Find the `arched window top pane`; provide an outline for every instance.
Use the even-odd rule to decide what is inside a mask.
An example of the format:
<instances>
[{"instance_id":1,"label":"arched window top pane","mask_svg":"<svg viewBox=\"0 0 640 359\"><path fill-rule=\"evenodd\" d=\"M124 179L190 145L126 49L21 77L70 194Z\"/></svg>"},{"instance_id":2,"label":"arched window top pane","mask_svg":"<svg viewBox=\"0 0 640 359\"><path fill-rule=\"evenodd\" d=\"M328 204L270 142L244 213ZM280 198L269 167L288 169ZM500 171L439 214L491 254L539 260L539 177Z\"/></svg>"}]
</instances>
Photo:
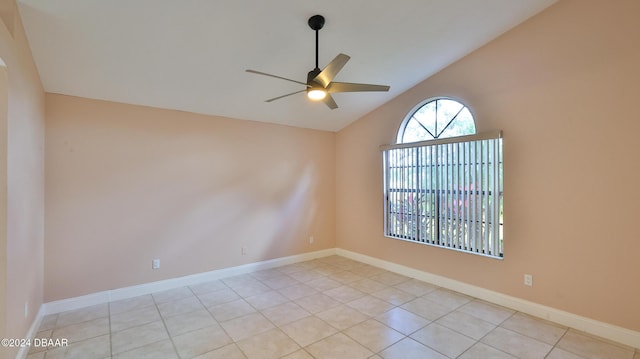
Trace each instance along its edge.
<instances>
[{"instance_id":1,"label":"arched window top pane","mask_svg":"<svg viewBox=\"0 0 640 359\"><path fill-rule=\"evenodd\" d=\"M436 98L428 101L420 105L407 116L403 122L398 133L397 143L408 143L428 140L474 134L476 133L475 123L472 114L466 106L458 101L448 98Z\"/></svg>"}]
</instances>

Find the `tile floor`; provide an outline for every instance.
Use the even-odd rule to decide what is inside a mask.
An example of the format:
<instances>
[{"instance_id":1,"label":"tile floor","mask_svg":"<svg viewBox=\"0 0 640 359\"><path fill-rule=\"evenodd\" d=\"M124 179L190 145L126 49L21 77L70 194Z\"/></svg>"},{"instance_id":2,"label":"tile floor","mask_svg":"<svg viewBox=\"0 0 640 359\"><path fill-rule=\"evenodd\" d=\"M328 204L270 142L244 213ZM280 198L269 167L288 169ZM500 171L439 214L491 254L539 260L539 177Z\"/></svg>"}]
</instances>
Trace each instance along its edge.
<instances>
[{"instance_id":1,"label":"tile floor","mask_svg":"<svg viewBox=\"0 0 640 359\"><path fill-rule=\"evenodd\" d=\"M142 296L48 316L43 320L37 338L67 338L70 345L43 351L33 348L27 359L79 358L83 359L126 358L196 358L200 359L273 358L301 359L306 358L354 359L363 358L548 358L552 359L615 358L640 359L640 351L595 337L429 284L339 256L331 256L206 283Z\"/></svg>"}]
</instances>

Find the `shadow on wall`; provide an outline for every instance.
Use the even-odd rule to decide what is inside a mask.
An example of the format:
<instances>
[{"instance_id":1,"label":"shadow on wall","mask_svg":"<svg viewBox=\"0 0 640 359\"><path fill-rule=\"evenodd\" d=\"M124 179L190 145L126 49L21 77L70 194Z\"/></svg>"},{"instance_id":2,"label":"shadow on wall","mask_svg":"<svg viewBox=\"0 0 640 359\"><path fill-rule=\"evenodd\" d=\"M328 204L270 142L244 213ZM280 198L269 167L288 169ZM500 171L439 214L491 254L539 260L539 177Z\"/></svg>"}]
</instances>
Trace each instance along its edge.
<instances>
[{"instance_id":1,"label":"shadow on wall","mask_svg":"<svg viewBox=\"0 0 640 359\"><path fill-rule=\"evenodd\" d=\"M241 262L251 262L290 255L291 243L300 238L309 231L316 211L316 205L313 196L313 169L311 165L300 168L283 163L279 168L264 169L251 175L242 175L222 186L211 187L207 193L195 193L188 198L182 198L182 206L168 208L158 223L164 223L163 228L155 228L155 233L148 233L149 237L163 238L163 250L166 256L188 258L194 251L209 250L241 254L241 247L247 247L247 255ZM219 268L239 263L212 258L212 262ZM226 257L232 259L234 255ZM189 233L188 237L183 235Z\"/></svg>"}]
</instances>

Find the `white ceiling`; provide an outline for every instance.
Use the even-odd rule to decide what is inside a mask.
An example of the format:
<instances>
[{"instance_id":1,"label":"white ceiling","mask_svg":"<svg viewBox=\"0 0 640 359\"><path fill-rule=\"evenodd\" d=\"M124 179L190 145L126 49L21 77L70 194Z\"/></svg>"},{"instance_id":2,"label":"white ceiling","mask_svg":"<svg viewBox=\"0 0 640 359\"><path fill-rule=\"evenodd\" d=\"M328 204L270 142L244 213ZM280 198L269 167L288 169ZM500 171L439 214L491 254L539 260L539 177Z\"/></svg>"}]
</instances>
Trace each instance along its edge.
<instances>
[{"instance_id":1,"label":"white ceiling","mask_svg":"<svg viewBox=\"0 0 640 359\"><path fill-rule=\"evenodd\" d=\"M42 82L47 92L266 122L333 131L337 131L555 2L556 0L326 0L107 0L18 0L19 9ZM307 19L314 14L325 15L326 23L320 34L320 69L341 52L352 58L336 77L336 81L391 85L389 93L334 93L339 109L331 110L322 103L310 102L302 93L267 104L264 100L305 88L294 83L247 73L249 68L306 82L306 75L315 65L315 34L307 25Z\"/></svg>"}]
</instances>

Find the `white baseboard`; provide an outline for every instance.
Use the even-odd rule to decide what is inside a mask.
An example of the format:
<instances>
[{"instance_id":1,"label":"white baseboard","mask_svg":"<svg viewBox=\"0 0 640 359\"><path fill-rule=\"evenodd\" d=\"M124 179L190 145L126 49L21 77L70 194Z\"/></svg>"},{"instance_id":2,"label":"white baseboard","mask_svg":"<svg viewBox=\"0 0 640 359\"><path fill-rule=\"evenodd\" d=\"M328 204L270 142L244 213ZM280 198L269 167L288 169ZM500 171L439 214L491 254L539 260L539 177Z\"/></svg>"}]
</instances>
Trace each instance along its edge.
<instances>
[{"instance_id":1,"label":"white baseboard","mask_svg":"<svg viewBox=\"0 0 640 359\"><path fill-rule=\"evenodd\" d=\"M547 320L610 340L636 348L640 348L640 332L635 331L585 317L504 294L451 279L376 258L338 248L335 254L355 260L423 281L499 305L530 315Z\"/></svg>"},{"instance_id":2,"label":"white baseboard","mask_svg":"<svg viewBox=\"0 0 640 359\"><path fill-rule=\"evenodd\" d=\"M188 285L193 285L209 281L253 272L337 254L344 257L352 259L468 295L521 312L636 348L640 347L640 332L634 331L567 312L458 281L358 253L338 248L332 248L308 253L258 262L176 278L116 289L45 303L40 308L26 338L34 338L44 316L70 310L78 309L90 306L176 288ZM21 350L18 354L17 359L26 359L27 351Z\"/></svg>"},{"instance_id":3,"label":"white baseboard","mask_svg":"<svg viewBox=\"0 0 640 359\"><path fill-rule=\"evenodd\" d=\"M38 328L40 327L42 320L44 316L44 307L40 306L39 310L32 324L24 338L28 338L32 339L36 336ZM31 347L27 346L22 346L17 354L16 359L24 359L26 358Z\"/></svg>"},{"instance_id":4,"label":"white baseboard","mask_svg":"<svg viewBox=\"0 0 640 359\"><path fill-rule=\"evenodd\" d=\"M36 335L44 316L104 303L117 300L130 298L151 293L202 283L209 281L281 266L328 256L336 254L336 248L323 250L258 262L180 277L111 290L45 303L40 306L38 313L25 337L33 339ZM17 354L16 359L26 359L29 348L24 346Z\"/></svg>"},{"instance_id":5,"label":"white baseboard","mask_svg":"<svg viewBox=\"0 0 640 359\"><path fill-rule=\"evenodd\" d=\"M118 300L130 298L185 286L198 284L219 279L277 267L281 266L328 256L336 254L336 248L323 250L258 262L180 277L132 286L99 292L77 297L50 302L43 304L44 310L44 315L53 314Z\"/></svg>"}]
</instances>

